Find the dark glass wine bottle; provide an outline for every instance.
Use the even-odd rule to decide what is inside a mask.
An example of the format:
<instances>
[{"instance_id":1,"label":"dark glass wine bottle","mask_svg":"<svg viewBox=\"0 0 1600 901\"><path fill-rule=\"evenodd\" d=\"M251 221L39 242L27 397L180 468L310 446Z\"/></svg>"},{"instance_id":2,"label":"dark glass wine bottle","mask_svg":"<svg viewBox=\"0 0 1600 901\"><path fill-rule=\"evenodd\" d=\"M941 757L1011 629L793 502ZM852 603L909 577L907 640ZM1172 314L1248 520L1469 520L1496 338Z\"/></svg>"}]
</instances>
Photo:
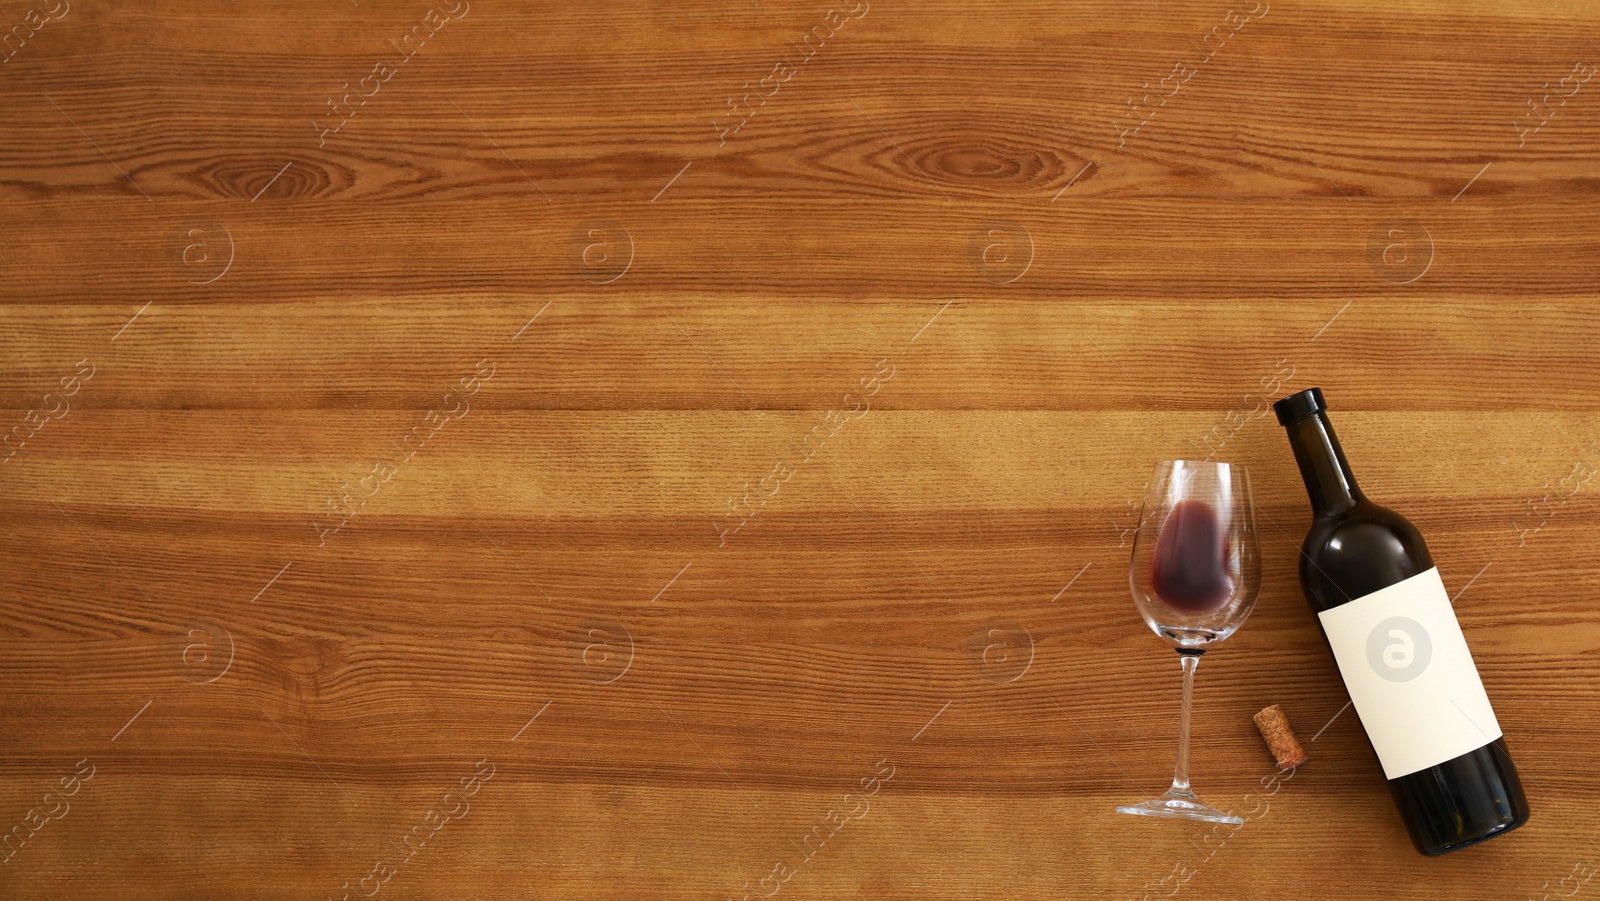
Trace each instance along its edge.
<instances>
[{"instance_id":1,"label":"dark glass wine bottle","mask_svg":"<svg viewBox=\"0 0 1600 901\"><path fill-rule=\"evenodd\" d=\"M1417 529L1403 517L1364 498L1327 417L1321 390L1314 388L1280 399L1273 407L1287 433L1314 512L1299 563L1299 579L1313 610L1317 613L1355 707L1389 781L1391 792L1417 849L1426 856L1444 854L1511 831L1526 822L1530 812L1523 788L1427 547Z\"/></svg>"}]
</instances>

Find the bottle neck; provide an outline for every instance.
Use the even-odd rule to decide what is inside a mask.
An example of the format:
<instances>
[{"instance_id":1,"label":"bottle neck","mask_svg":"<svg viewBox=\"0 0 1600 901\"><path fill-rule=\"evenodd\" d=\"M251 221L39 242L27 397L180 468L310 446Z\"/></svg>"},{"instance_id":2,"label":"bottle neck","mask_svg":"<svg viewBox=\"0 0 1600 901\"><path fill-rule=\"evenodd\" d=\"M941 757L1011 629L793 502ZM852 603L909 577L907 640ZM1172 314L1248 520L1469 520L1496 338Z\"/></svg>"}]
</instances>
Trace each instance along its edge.
<instances>
[{"instance_id":1,"label":"bottle neck","mask_svg":"<svg viewBox=\"0 0 1600 901\"><path fill-rule=\"evenodd\" d=\"M1332 516L1347 512L1365 499L1356 482L1331 425L1325 414L1320 412L1285 427L1315 515Z\"/></svg>"}]
</instances>

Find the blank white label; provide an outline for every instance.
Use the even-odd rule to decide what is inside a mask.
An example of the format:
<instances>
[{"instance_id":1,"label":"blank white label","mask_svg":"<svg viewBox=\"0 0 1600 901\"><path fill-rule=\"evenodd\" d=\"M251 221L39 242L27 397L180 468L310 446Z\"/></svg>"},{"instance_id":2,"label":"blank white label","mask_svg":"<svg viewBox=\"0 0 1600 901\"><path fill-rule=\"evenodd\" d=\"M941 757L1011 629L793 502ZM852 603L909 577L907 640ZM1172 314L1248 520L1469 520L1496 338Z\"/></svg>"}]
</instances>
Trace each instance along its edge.
<instances>
[{"instance_id":1,"label":"blank white label","mask_svg":"<svg viewBox=\"0 0 1600 901\"><path fill-rule=\"evenodd\" d=\"M1448 761L1492 742L1502 734L1436 567L1405 580L1319 614L1351 699L1389 780Z\"/></svg>"}]
</instances>

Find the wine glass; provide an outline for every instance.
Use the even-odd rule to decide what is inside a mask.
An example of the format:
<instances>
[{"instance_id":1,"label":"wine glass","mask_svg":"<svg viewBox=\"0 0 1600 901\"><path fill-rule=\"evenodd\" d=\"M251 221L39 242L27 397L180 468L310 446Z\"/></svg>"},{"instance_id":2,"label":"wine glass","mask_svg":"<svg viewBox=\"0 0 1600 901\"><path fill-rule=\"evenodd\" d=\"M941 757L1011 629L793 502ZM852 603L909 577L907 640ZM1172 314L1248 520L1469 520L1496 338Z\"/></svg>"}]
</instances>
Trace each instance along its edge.
<instances>
[{"instance_id":1,"label":"wine glass","mask_svg":"<svg viewBox=\"0 0 1600 901\"><path fill-rule=\"evenodd\" d=\"M1244 623L1255 603L1261 578L1249 475L1244 467L1220 462L1177 460L1157 463L1145 497L1130 564L1130 581L1133 597L1146 623L1179 653L1183 677L1179 743L1175 773L1171 786L1164 796L1138 804L1119 806L1118 812L1137 815L1233 824L1245 822L1199 801L1189 785L1188 756L1194 675L1200 655L1212 644L1227 639Z\"/></svg>"}]
</instances>

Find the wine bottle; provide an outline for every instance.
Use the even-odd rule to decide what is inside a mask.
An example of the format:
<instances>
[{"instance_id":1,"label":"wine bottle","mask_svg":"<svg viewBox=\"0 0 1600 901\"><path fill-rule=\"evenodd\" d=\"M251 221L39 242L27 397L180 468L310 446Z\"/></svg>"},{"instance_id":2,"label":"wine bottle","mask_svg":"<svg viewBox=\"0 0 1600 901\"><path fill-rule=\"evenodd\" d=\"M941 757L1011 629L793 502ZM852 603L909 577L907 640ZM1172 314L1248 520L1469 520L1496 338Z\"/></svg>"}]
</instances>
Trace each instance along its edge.
<instances>
[{"instance_id":1,"label":"wine bottle","mask_svg":"<svg viewBox=\"0 0 1600 901\"><path fill-rule=\"evenodd\" d=\"M1299 579L1310 604L1316 612L1354 706L1382 766L1396 804L1418 851L1426 855L1441 855L1511 831L1527 821L1530 807L1438 572L1418 530L1403 517L1364 498L1327 417L1322 392L1313 388L1278 400L1273 409L1285 428L1314 511L1299 563Z\"/></svg>"}]
</instances>

